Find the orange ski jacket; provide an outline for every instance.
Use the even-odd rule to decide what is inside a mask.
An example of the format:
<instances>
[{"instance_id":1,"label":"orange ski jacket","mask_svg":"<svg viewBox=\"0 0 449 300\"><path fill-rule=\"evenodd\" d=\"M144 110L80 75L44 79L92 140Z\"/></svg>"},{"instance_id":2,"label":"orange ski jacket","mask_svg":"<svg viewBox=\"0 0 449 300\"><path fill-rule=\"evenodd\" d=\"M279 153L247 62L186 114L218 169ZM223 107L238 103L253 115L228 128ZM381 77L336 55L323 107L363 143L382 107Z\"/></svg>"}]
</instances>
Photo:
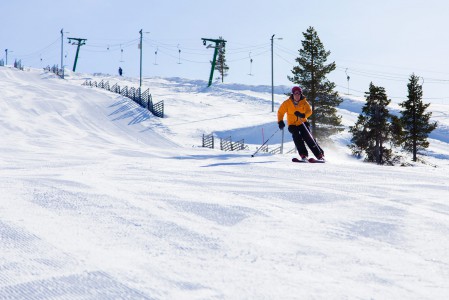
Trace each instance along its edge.
<instances>
[{"instance_id":1,"label":"orange ski jacket","mask_svg":"<svg viewBox=\"0 0 449 300\"><path fill-rule=\"evenodd\" d=\"M300 125L304 122L306 122L308 117L312 116L312 109L306 98L302 96L302 98L295 107L293 100L289 98L283 102L279 108L277 115L279 123L283 119L285 114L287 114L287 125ZM295 115L295 111L305 114L305 118L300 118Z\"/></svg>"}]
</instances>

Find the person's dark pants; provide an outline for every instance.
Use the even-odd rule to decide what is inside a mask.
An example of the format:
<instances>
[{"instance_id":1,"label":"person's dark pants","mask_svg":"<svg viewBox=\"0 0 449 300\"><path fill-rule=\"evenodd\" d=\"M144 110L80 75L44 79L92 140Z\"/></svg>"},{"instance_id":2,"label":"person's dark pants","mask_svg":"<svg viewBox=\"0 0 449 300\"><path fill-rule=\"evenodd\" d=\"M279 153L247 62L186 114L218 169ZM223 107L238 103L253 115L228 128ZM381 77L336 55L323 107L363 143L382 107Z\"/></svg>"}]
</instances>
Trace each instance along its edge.
<instances>
[{"instance_id":1,"label":"person's dark pants","mask_svg":"<svg viewBox=\"0 0 449 300\"><path fill-rule=\"evenodd\" d=\"M306 122L298 126L294 125L288 125L288 130L292 135L293 140L296 147L300 156L308 156L308 151L305 145L305 142L313 153L316 158L321 158L324 154L324 152L313 137L310 132L310 126L308 122Z\"/></svg>"}]
</instances>

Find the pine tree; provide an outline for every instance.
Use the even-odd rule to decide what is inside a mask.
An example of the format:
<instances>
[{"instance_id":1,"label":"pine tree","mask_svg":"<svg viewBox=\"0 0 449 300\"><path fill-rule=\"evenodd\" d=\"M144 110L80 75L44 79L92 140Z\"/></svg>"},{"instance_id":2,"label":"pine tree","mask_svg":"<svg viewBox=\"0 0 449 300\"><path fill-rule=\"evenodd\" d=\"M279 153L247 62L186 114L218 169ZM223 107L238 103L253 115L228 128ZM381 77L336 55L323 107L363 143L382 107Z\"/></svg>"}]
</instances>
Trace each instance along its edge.
<instances>
[{"instance_id":1,"label":"pine tree","mask_svg":"<svg viewBox=\"0 0 449 300\"><path fill-rule=\"evenodd\" d=\"M352 134L351 143L349 146L353 154L359 158L361 158L364 153L368 147L368 141L367 123L368 119L367 116L360 114L356 123L354 126L350 126L349 131Z\"/></svg>"},{"instance_id":2,"label":"pine tree","mask_svg":"<svg viewBox=\"0 0 449 300\"><path fill-rule=\"evenodd\" d=\"M226 63L225 52L226 54L225 43L221 43L219 47L218 52L215 68L215 70L216 70L220 73L222 82L224 81L224 77L227 76L227 71L228 73L229 68ZM224 39L220 36L219 39L222 40Z\"/></svg>"},{"instance_id":3,"label":"pine tree","mask_svg":"<svg viewBox=\"0 0 449 300\"><path fill-rule=\"evenodd\" d=\"M391 118L390 132L391 142L391 146L394 147L399 147L403 144L405 135L403 125L401 119L397 116L392 115Z\"/></svg>"},{"instance_id":4,"label":"pine tree","mask_svg":"<svg viewBox=\"0 0 449 300\"><path fill-rule=\"evenodd\" d=\"M327 79L326 75L335 70L336 66L335 62L326 65L327 59L331 51L326 51L317 33L313 27L309 27L305 33L303 33L304 39L302 42L302 49L299 50L299 57L295 59L299 66L294 66L292 72L293 76L287 78L294 83L300 85L312 107L313 113L311 117L312 133L316 137L316 124L318 123L326 125L337 126L341 125L341 116L337 116L337 112L336 108L342 101L337 92L334 91L336 85Z\"/></svg>"},{"instance_id":5,"label":"pine tree","mask_svg":"<svg viewBox=\"0 0 449 300\"><path fill-rule=\"evenodd\" d=\"M405 150L412 153L414 163L417 159L417 154L419 150L423 150L429 146L429 142L427 140L429 133L433 131L437 126L437 122L430 123L431 112L425 112L431 103L425 105L422 101L422 94L423 96L422 85L418 85L419 77L412 74L407 85L408 89L408 100L398 104L405 109L401 112L402 116L400 119L404 129L404 142L403 146Z\"/></svg>"},{"instance_id":6,"label":"pine tree","mask_svg":"<svg viewBox=\"0 0 449 300\"><path fill-rule=\"evenodd\" d=\"M366 155L365 160L369 162L375 162L378 164L393 164L392 146L398 144L397 137L399 131L397 120L389 112L387 108L391 100L388 99L384 88L375 86L370 82L369 91L365 93L366 97L366 103L362 109L362 114L360 114L355 125L350 127L350 132L353 135L350 147L354 155L360 156L364 153Z\"/></svg>"}]
</instances>

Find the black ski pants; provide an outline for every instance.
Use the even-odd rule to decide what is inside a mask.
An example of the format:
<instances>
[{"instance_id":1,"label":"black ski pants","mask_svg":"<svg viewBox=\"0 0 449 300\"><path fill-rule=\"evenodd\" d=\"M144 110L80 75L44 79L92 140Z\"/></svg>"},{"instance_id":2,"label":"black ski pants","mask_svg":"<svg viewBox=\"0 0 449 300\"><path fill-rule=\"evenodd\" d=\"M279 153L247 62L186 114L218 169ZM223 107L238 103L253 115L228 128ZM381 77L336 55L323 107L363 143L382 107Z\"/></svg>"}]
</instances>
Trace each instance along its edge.
<instances>
[{"instance_id":1,"label":"black ski pants","mask_svg":"<svg viewBox=\"0 0 449 300\"><path fill-rule=\"evenodd\" d=\"M296 125L289 125L288 130L292 135L293 140L296 147L299 155L303 156L308 156L308 151L304 143L308 144L307 145L313 153L316 158L320 158L324 155L324 151L322 149L318 144L311 134L310 129L310 123L306 122L298 126Z\"/></svg>"}]
</instances>

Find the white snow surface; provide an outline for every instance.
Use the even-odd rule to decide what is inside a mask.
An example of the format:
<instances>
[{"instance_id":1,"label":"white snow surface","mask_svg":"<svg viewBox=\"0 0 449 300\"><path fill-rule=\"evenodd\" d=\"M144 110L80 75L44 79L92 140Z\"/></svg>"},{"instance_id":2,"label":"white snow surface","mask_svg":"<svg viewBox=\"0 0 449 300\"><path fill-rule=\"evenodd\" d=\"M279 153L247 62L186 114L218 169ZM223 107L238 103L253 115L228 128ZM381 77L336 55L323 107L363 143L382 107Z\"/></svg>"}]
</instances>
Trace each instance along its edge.
<instances>
[{"instance_id":1,"label":"white snow surface","mask_svg":"<svg viewBox=\"0 0 449 300\"><path fill-rule=\"evenodd\" d=\"M271 112L271 87L216 83L208 89L206 82L172 78L144 78L143 89L149 88L154 102L165 100L165 118L158 118L123 96L102 89L81 86L85 79L104 80L124 86L138 87L139 80L106 75L70 74L63 80L41 70L30 69L25 72L0 66L0 299L449 299L449 105L438 104L429 108L440 125L431 136L425 163L417 163L407 167L374 165L349 156L347 130L331 137L331 142L322 143L328 162L324 164L292 164L292 154L253 154L259 145L273 134L269 147L277 147L281 137L276 125L276 110L290 87L275 87L275 112ZM203 133L236 140L244 138L249 150L230 152L200 147ZM339 110L345 126L353 126L364 100L346 96ZM285 150L293 148L287 132Z\"/></svg>"}]
</instances>

